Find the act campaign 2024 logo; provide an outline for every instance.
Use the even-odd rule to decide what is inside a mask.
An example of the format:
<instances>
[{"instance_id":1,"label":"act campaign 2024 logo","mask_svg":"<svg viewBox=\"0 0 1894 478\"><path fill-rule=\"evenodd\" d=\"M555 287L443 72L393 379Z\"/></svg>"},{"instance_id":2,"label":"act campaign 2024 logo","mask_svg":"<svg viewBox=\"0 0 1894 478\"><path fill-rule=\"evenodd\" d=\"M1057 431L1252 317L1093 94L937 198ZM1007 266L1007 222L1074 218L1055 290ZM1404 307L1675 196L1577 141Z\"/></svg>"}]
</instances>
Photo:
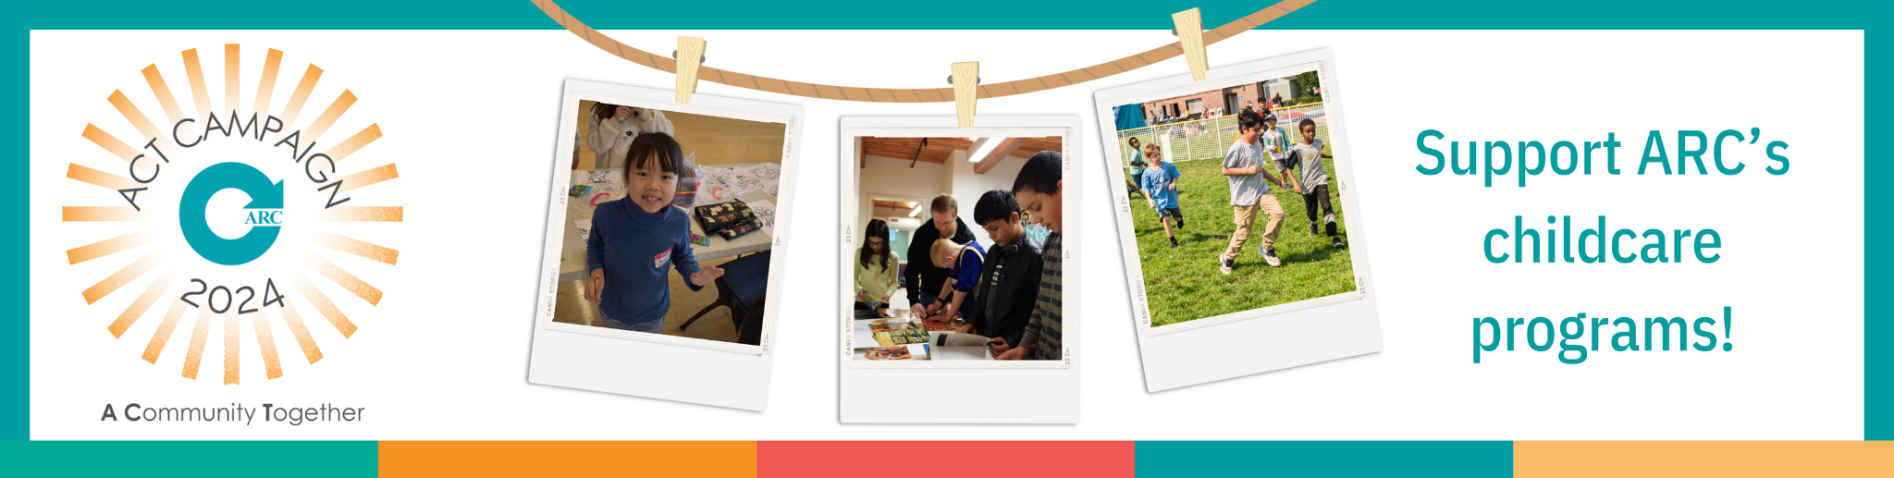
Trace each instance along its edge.
<instances>
[{"instance_id":1,"label":"act campaign 2024 logo","mask_svg":"<svg viewBox=\"0 0 1894 478\"><path fill-rule=\"evenodd\" d=\"M252 376L275 381L303 361L312 366L358 331L357 322L374 314L384 295L373 279L392 276L399 252L387 245L398 236L404 208L394 203L401 197L396 164L367 148L383 135L378 124L348 116L357 99L351 90L321 83L324 70L311 63L305 69L285 68L283 51L271 49L248 58L239 44L226 44L221 64L203 61L197 49L183 50L180 58L150 64L105 99L120 114L86 124L81 136L96 148L74 141L65 186L76 190L62 209L62 236L71 243L66 255L72 273L99 278L79 293L87 305L84 316L61 320L98 320L114 340L145 343L140 358L156 369L197 381L201 369L221 368L223 385L241 385L248 361ZM350 134L337 141L331 129Z\"/></svg>"}]
</instances>

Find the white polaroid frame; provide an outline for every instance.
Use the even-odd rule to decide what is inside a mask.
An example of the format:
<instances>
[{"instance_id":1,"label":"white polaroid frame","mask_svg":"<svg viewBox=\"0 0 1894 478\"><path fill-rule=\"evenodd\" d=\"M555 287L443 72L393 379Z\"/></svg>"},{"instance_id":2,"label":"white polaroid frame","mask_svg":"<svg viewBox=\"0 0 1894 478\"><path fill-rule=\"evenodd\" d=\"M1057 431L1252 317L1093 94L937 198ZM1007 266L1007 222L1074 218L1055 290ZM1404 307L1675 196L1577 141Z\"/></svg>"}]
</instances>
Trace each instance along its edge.
<instances>
[{"instance_id":1,"label":"white polaroid frame","mask_svg":"<svg viewBox=\"0 0 1894 478\"><path fill-rule=\"evenodd\" d=\"M795 198L796 159L803 110L800 106L696 94L688 104L673 102L674 91L568 79L565 84L549 184L549 201L538 293L535 302L534 330L528 378L529 383L575 388L749 410L762 411L767 403L772 364L771 340L784 299L766 302L759 346L553 322L554 311L573 153L581 100L641 106L660 110L785 124L781 183L768 284L774 290L787 279L788 258L784 238L789 237ZM626 363L664 363L663 367L621 368Z\"/></svg>"},{"instance_id":2,"label":"white polaroid frame","mask_svg":"<svg viewBox=\"0 0 1894 478\"><path fill-rule=\"evenodd\" d=\"M1346 94L1336 78L1332 52L1325 48L1211 69L1205 81L1194 81L1186 74L1101 90L1094 94L1104 152L1117 151L1112 107L1191 94L1223 87L1288 76L1315 69L1320 77L1331 148L1336 156L1347 160L1335 163L1344 224L1350 235L1350 249L1357 290L1163 326L1152 326L1131 211L1130 198L1124 188L1105 188L1112 200L1130 300L1138 335L1147 391L1153 392L1377 352L1383 348L1371 272L1365 215L1351 186L1356 184L1352 168L1358 158L1349 150L1342 105ZM1119 158L1102 154L1108 184L1124 184L1126 175ZM1229 226L1229 222L1206 218L1198 221Z\"/></svg>"},{"instance_id":3,"label":"white polaroid frame","mask_svg":"<svg viewBox=\"0 0 1894 478\"><path fill-rule=\"evenodd\" d=\"M978 116L974 128L959 128L955 116L861 117L840 118L839 224L837 293L831 300L839 306L840 327L839 402L841 423L1077 423L1079 416L1079 369L1076 358L1083 315L1082 303L1069 295L1079 291L1083 270L1077 258L1083 239L1081 201L1083 190L1076 174L1081 156L1081 119L1077 116ZM1063 182L1062 267L1062 332L1063 360L1051 361L934 361L889 362L852 360L855 347L872 347L878 344L854 344L854 313L843 291L852 290L852 269L845 259L854 256L860 232L853 227L860 221L858 205L860 167L855 139L861 137L1043 137L1061 136L1064 175L1076 180ZM1004 390L1038 398L1001 409L971 409L916 415L901 407L887 407L885 401L866 402L863 397L883 396L888 384L927 383L935 390L929 398L950 401L979 401L990 397L991 390Z\"/></svg>"}]
</instances>

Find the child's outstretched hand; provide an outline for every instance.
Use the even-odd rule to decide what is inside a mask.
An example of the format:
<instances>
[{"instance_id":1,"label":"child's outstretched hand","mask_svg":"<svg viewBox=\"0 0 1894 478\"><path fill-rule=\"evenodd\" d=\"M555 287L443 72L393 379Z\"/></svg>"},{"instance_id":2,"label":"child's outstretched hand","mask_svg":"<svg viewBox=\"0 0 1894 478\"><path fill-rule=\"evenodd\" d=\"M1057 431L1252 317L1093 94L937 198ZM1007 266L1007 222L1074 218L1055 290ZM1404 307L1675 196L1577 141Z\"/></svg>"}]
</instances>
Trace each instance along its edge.
<instances>
[{"instance_id":1,"label":"child's outstretched hand","mask_svg":"<svg viewBox=\"0 0 1894 478\"><path fill-rule=\"evenodd\" d=\"M995 338L988 342L987 344L991 353L997 358L1003 356L1012 349L1003 338Z\"/></svg>"},{"instance_id":2,"label":"child's outstretched hand","mask_svg":"<svg viewBox=\"0 0 1894 478\"><path fill-rule=\"evenodd\" d=\"M724 275L723 269L715 267L707 267L691 275L691 282L698 287L705 287Z\"/></svg>"},{"instance_id":3,"label":"child's outstretched hand","mask_svg":"<svg viewBox=\"0 0 1894 478\"><path fill-rule=\"evenodd\" d=\"M585 299L595 304L600 303L604 281L603 268L592 270L590 277L586 280Z\"/></svg>"},{"instance_id":4,"label":"child's outstretched hand","mask_svg":"<svg viewBox=\"0 0 1894 478\"><path fill-rule=\"evenodd\" d=\"M1025 348L1015 347L995 356L995 360L1023 360L1027 358Z\"/></svg>"}]
</instances>

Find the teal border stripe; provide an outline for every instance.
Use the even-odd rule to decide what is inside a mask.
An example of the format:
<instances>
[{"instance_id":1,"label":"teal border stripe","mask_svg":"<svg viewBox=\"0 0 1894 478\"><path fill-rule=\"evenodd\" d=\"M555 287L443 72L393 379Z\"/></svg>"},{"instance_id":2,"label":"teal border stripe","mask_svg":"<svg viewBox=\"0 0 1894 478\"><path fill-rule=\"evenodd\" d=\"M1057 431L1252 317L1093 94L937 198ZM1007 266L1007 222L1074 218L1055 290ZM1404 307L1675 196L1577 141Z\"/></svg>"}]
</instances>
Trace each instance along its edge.
<instances>
[{"instance_id":1,"label":"teal border stripe","mask_svg":"<svg viewBox=\"0 0 1894 478\"><path fill-rule=\"evenodd\" d=\"M163 477L209 478L213 477L338 478L377 476L378 471L378 444L374 442L70 442L55 441L22 442L0 442L0 462L6 476L39 477L105 476L150 478Z\"/></svg>"},{"instance_id":2,"label":"teal border stripe","mask_svg":"<svg viewBox=\"0 0 1894 478\"><path fill-rule=\"evenodd\" d=\"M346 0L294 2L207 0L183 4L152 1L99 0L86 2L27 2L6 7L4 62L9 68L2 84L15 92L0 100L0 111L12 112L0 124L0 136L14 153L6 174L0 174L0 197L16 207L0 207L0 224L26 225L27 179L28 29L558 29L529 0L472 0L450 3L408 0ZM1853 29L1866 30L1866 86L1886 77L1889 22L1894 20L1894 6L1851 1L1807 0L1789 3L1750 0L1710 1L1613 0L1580 2L1521 2L1514 0L1323 0L1268 25L1264 29ZM1010 0L968 0L948 9L931 2L844 0L816 8L782 1L736 0L717 2L714 13L706 11L704 2L631 2L596 0L564 0L560 6L599 29L1169 29L1168 14L1193 7L1203 10L1206 25L1217 26L1273 3L1269 0L1022 2ZM0 314L0 441L28 438L28 283L26 227L16 227L0 243L14 253L0 255L0 270L16 271L0 282L0 299L12 305L13 314ZM1894 264L1886 253L1870 248L1865 253L1865 438L1876 440L1894 439L1894 346L1886 274ZM1894 199L1878 188L1866 188L1866 238L1886 238ZM1866 144L1864 185L1890 183L1889 166L1871 158L1881 150ZM1867 90L1865 131L1874 132L1890 102ZM1443 72L1448 62L1466 59L1441 57ZM591 48L575 40L572 48Z\"/></svg>"},{"instance_id":3,"label":"teal border stripe","mask_svg":"<svg viewBox=\"0 0 1894 478\"><path fill-rule=\"evenodd\" d=\"M1140 477L1215 477L1230 476L1253 477L1397 477L1448 476L1464 478L1511 477L1513 473L1513 446L1510 442L1210 442L1141 441L1136 443L1136 475Z\"/></svg>"}]
</instances>

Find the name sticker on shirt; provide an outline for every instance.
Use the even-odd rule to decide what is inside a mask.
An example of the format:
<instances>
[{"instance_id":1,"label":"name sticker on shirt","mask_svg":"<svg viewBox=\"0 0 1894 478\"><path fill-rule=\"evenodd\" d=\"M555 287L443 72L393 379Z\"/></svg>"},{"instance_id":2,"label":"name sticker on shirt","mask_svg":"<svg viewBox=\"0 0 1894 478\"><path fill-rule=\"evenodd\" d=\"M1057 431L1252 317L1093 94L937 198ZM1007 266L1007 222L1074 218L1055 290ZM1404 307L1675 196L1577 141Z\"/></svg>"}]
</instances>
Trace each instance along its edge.
<instances>
[{"instance_id":1,"label":"name sticker on shirt","mask_svg":"<svg viewBox=\"0 0 1894 478\"><path fill-rule=\"evenodd\" d=\"M667 248L661 253L654 256L654 268L661 269L665 267L669 260L671 253L671 249Z\"/></svg>"}]
</instances>

